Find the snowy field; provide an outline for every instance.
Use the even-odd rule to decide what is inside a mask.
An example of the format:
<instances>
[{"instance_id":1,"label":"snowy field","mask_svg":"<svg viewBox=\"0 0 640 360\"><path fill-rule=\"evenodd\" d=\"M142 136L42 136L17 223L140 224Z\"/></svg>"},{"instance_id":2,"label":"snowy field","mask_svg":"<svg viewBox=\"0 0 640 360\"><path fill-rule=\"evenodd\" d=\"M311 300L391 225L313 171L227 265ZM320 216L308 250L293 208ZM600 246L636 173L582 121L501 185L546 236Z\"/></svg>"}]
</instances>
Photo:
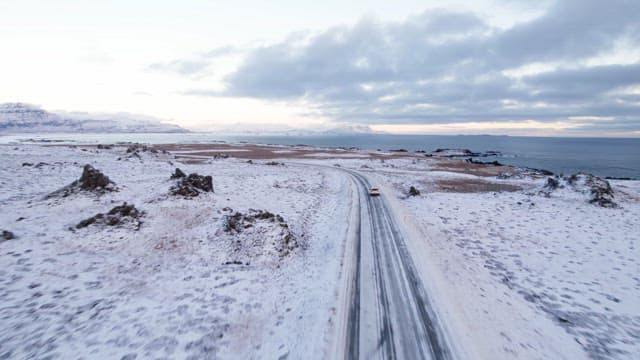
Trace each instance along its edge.
<instances>
[{"instance_id":1,"label":"snowy field","mask_svg":"<svg viewBox=\"0 0 640 360\"><path fill-rule=\"evenodd\" d=\"M611 181L618 208L604 208L588 202L589 194L569 186L549 192L545 186L547 177L511 177L504 179L443 170L443 165L431 159L397 159L393 160L336 160L331 163L361 171L381 187L401 223L413 241L409 245L426 280L458 340L463 343L470 358L573 359L582 358L640 359L640 181ZM410 185L422 192L419 196L407 196Z\"/></svg>"},{"instance_id":2,"label":"snowy field","mask_svg":"<svg viewBox=\"0 0 640 360\"><path fill-rule=\"evenodd\" d=\"M344 295L342 265L353 202L352 183L341 168L358 170L381 189L402 228L416 266L458 347L470 359L640 359L640 181L611 181L616 207L602 207L589 201L591 196L584 180L558 179L559 187L550 189L547 176L521 176L522 171L426 157L369 159L356 152L328 158L299 156L286 159L291 153L285 148L273 148L274 157L248 162L240 150L225 158L193 154L179 162L171 154L115 147L109 149L0 145L0 230L12 231L17 238L0 242L0 358L119 359L176 358L330 358L340 340L335 338ZM78 179L87 163L109 176L117 191L73 193L67 197L47 195ZM185 172L212 176L214 190L189 199L169 194L176 181L169 178L177 166ZM97 222L78 229L77 223L126 202L143 212L139 231L134 220L117 227ZM417 196L408 196L411 185L422 193Z\"/></svg>"},{"instance_id":3,"label":"snowy field","mask_svg":"<svg viewBox=\"0 0 640 360\"><path fill-rule=\"evenodd\" d=\"M266 165L257 161L252 164L234 158L187 165L175 162L170 154L143 151L127 153L125 146L110 149L25 146L0 146L0 229L13 232L17 238L0 242L0 358L117 359L188 358L324 358L331 341L346 228L346 218L350 208L351 190L347 178L332 170ZM118 191L99 194L84 192L46 199L46 195L80 178L84 164L90 164L113 180ZM76 224L96 214L106 212L125 201L144 213L139 230L130 225L114 226L95 224L76 230ZM168 178L177 166L187 173L213 176L214 193L204 192L190 200L168 194L175 181ZM237 231L225 231L225 224L232 213L252 214L251 209L269 211L283 220L258 219ZM284 234L288 234L289 251L283 251Z\"/></svg>"}]
</instances>

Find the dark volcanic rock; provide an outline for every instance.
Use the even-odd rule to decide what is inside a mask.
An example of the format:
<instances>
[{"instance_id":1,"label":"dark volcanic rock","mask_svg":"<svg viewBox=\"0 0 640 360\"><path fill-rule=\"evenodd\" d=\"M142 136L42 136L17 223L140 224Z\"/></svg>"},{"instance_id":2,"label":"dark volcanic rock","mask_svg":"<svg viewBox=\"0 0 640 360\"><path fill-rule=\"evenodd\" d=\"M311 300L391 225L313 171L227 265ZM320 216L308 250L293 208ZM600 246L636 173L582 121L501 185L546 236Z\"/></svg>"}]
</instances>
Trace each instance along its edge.
<instances>
[{"instance_id":1,"label":"dark volcanic rock","mask_svg":"<svg viewBox=\"0 0 640 360\"><path fill-rule=\"evenodd\" d=\"M88 164L84 166L82 175L79 180L79 185L81 189L86 190L96 190L105 188L112 183L108 177L98 170Z\"/></svg>"},{"instance_id":2,"label":"dark volcanic rock","mask_svg":"<svg viewBox=\"0 0 640 360\"><path fill-rule=\"evenodd\" d=\"M128 146L126 150L126 155L123 159L121 156L118 160L127 159L137 159L143 162L141 154L144 153L149 153L155 155L159 153L159 151L153 147L137 143L135 143Z\"/></svg>"},{"instance_id":3,"label":"dark volcanic rock","mask_svg":"<svg viewBox=\"0 0 640 360\"><path fill-rule=\"evenodd\" d=\"M79 179L66 186L47 195L46 198L61 197L66 197L74 193L82 191L93 192L93 193L102 194L109 191L116 191L115 184L108 177L98 170L88 164L84 166L82 175Z\"/></svg>"},{"instance_id":4,"label":"dark volcanic rock","mask_svg":"<svg viewBox=\"0 0 640 360\"><path fill-rule=\"evenodd\" d=\"M129 223L133 224L136 230L138 230L142 223L139 219L144 214L133 205L130 205L125 202L124 204L113 208L105 214L101 213L95 215L80 222L76 225L76 229L84 228L92 224L112 226L121 226Z\"/></svg>"},{"instance_id":5,"label":"dark volcanic rock","mask_svg":"<svg viewBox=\"0 0 640 360\"><path fill-rule=\"evenodd\" d=\"M548 178L543 193L548 196L553 191L560 188L566 187L576 192L588 194L590 195L589 203L595 204L607 208L617 208L618 204L614 202L614 192L609 182L604 179L590 174L579 173L566 177Z\"/></svg>"},{"instance_id":6,"label":"dark volcanic rock","mask_svg":"<svg viewBox=\"0 0 640 360\"><path fill-rule=\"evenodd\" d=\"M230 233L240 233L244 227L245 218L243 214L239 212L235 212L235 213L231 215L227 215L224 217L223 230Z\"/></svg>"},{"instance_id":7,"label":"dark volcanic rock","mask_svg":"<svg viewBox=\"0 0 640 360\"><path fill-rule=\"evenodd\" d=\"M554 178L551 177L547 179L547 182L544 187L549 190L553 190L557 189L561 186L558 180Z\"/></svg>"},{"instance_id":8,"label":"dark volcanic rock","mask_svg":"<svg viewBox=\"0 0 640 360\"><path fill-rule=\"evenodd\" d=\"M136 143L129 146L126 151L127 153L132 154L141 152L145 152L158 153L158 150L152 147L145 145Z\"/></svg>"},{"instance_id":9,"label":"dark volcanic rock","mask_svg":"<svg viewBox=\"0 0 640 360\"><path fill-rule=\"evenodd\" d=\"M126 202L122 204L124 205L117 206L111 209L107 214L108 215L118 216L122 217L127 216L136 218L140 216L140 213L134 205L128 205Z\"/></svg>"},{"instance_id":10,"label":"dark volcanic rock","mask_svg":"<svg viewBox=\"0 0 640 360\"><path fill-rule=\"evenodd\" d=\"M472 152L471 150L467 149L455 149L443 148L439 148L432 152L433 156L434 155L446 157L476 157L481 155L480 153Z\"/></svg>"},{"instance_id":11,"label":"dark volcanic rock","mask_svg":"<svg viewBox=\"0 0 640 360\"><path fill-rule=\"evenodd\" d=\"M529 168L525 168L525 169L533 174L537 175L552 176L555 174L551 171L543 169Z\"/></svg>"},{"instance_id":12,"label":"dark volcanic rock","mask_svg":"<svg viewBox=\"0 0 640 360\"><path fill-rule=\"evenodd\" d=\"M433 156L444 157L456 158L454 157L483 157L502 156L501 152L497 151L475 152L468 149L460 149L442 148L438 148L429 155Z\"/></svg>"},{"instance_id":13,"label":"dark volcanic rock","mask_svg":"<svg viewBox=\"0 0 640 360\"><path fill-rule=\"evenodd\" d=\"M1 239L4 240L11 240L16 238L13 232L7 230L3 230L1 235Z\"/></svg>"},{"instance_id":14,"label":"dark volcanic rock","mask_svg":"<svg viewBox=\"0 0 640 360\"><path fill-rule=\"evenodd\" d=\"M185 178L186 176L186 174L178 168L176 168L174 173L171 175L170 179L176 179Z\"/></svg>"},{"instance_id":15,"label":"dark volcanic rock","mask_svg":"<svg viewBox=\"0 0 640 360\"><path fill-rule=\"evenodd\" d=\"M178 177L175 185L170 188L170 194L175 195L180 195L189 198L198 196L202 192L214 192L214 190L211 176L204 176L193 173L186 176L177 168L175 173L171 176L181 175L178 172L179 170L182 176Z\"/></svg>"},{"instance_id":16,"label":"dark volcanic rock","mask_svg":"<svg viewBox=\"0 0 640 360\"><path fill-rule=\"evenodd\" d=\"M490 150L483 153L483 156L489 157L490 156L502 156L502 153L498 151L494 151Z\"/></svg>"},{"instance_id":17,"label":"dark volcanic rock","mask_svg":"<svg viewBox=\"0 0 640 360\"><path fill-rule=\"evenodd\" d=\"M619 206L613 200L614 196L613 191L608 181L604 180L607 186L594 185L591 189L591 193L592 197L589 203L594 203L602 207L615 208Z\"/></svg>"},{"instance_id":18,"label":"dark volcanic rock","mask_svg":"<svg viewBox=\"0 0 640 360\"><path fill-rule=\"evenodd\" d=\"M274 214L268 211L250 209L247 214L236 212L231 215L226 215L224 218L223 229L225 232L238 233L244 231L242 230L253 226L246 226L252 224L259 220L267 221L281 224L284 227L288 227L282 216L277 214Z\"/></svg>"},{"instance_id":19,"label":"dark volcanic rock","mask_svg":"<svg viewBox=\"0 0 640 360\"><path fill-rule=\"evenodd\" d=\"M567 183L579 191L584 191L585 188L590 192L591 198L588 202L596 204L602 207L614 208L618 206L613 200L614 198L614 193L609 182L606 180L596 176L589 174L578 173L566 178Z\"/></svg>"},{"instance_id":20,"label":"dark volcanic rock","mask_svg":"<svg viewBox=\"0 0 640 360\"><path fill-rule=\"evenodd\" d=\"M628 177L612 177L608 176L604 178L607 180L622 180L626 181L633 180L637 180L639 179Z\"/></svg>"},{"instance_id":21,"label":"dark volcanic rock","mask_svg":"<svg viewBox=\"0 0 640 360\"><path fill-rule=\"evenodd\" d=\"M467 158L465 161L469 163L476 164L485 165L500 166L504 166L504 165L496 160L488 162L478 161L480 160L475 160L472 158Z\"/></svg>"}]
</instances>

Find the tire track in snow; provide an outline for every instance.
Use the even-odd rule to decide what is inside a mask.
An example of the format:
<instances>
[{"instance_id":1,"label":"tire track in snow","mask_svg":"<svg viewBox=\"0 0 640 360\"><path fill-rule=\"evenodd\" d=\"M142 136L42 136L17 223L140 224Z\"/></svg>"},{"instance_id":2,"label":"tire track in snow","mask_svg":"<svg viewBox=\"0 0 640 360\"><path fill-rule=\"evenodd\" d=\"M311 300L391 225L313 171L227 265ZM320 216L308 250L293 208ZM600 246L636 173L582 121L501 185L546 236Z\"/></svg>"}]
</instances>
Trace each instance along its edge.
<instances>
[{"instance_id":1,"label":"tire track in snow","mask_svg":"<svg viewBox=\"0 0 640 360\"><path fill-rule=\"evenodd\" d=\"M427 295L418 276L400 230L390 214L383 198L373 198L367 195L370 184L366 178L355 171L344 170L354 179L359 188L360 216L357 220L358 232L355 283L348 315L348 328L345 356L350 359L364 358L401 359L449 359L453 358L440 327L437 315L431 306Z\"/></svg>"}]
</instances>

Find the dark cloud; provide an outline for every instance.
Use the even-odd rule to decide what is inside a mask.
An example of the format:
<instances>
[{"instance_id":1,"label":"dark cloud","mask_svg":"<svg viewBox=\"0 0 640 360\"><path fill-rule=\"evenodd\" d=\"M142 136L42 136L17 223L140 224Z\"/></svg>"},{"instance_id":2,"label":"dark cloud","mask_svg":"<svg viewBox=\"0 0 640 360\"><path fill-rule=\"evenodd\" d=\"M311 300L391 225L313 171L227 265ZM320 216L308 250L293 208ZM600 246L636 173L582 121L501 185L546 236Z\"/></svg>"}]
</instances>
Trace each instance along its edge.
<instances>
[{"instance_id":1,"label":"dark cloud","mask_svg":"<svg viewBox=\"0 0 640 360\"><path fill-rule=\"evenodd\" d=\"M363 20L352 26L338 26L314 35L290 38L282 42L249 50L237 70L227 76L224 91L190 90L189 94L211 96L248 97L275 100L303 99L311 103L314 111L338 120L368 123L439 123L477 121L525 120L554 121L571 117L617 117L631 130L637 130L640 107L637 95L621 90L640 85L640 62L628 65L587 66L585 59L611 53L622 41L629 47L638 48L640 43L640 1L632 0L564 0L554 4L541 17L503 29L493 28L475 14L443 11L429 11L401 22L381 23L371 20ZM504 71L516 69L535 63L561 64L555 70L528 76L507 76ZM183 72L198 71L204 64L176 64Z\"/></svg>"},{"instance_id":2,"label":"dark cloud","mask_svg":"<svg viewBox=\"0 0 640 360\"><path fill-rule=\"evenodd\" d=\"M616 39L638 33L639 27L640 2L633 0L616 0L604 2L599 0L559 0L544 16L499 33L487 42L488 49L496 55L493 60L503 66L511 66L531 62L570 60L596 55L612 49Z\"/></svg>"},{"instance_id":3,"label":"dark cloud","mask_svg":"<svg viewBox=\"0 0 640 360\"><path fill-rule=\"evenodd\" d=\"M640 63L629 65L616 65L598 66L549 72L527 77L524 80L528 85L539 91L556 91L561 90L566 93L574 93L580 96L587 96L589 93L594 94L600 94L617 88L624 87L640 83Z\"/></svg>"}]
</instances>

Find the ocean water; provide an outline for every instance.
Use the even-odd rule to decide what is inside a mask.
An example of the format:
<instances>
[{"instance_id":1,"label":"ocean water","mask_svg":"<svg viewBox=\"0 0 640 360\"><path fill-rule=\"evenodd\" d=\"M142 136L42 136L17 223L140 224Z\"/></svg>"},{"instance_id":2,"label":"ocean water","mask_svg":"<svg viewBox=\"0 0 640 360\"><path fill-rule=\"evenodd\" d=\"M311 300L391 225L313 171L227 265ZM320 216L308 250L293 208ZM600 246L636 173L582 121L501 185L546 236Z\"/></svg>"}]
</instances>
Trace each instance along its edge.
<instances>
[{"instance_id":1,"label":"ocean water","mask_svg":"<svg viewBox=\"0 0 640 360\"><path fill-rule=\"evenodd\" d=\"M187 134L47 134L39 135L33 134L0 136L0 144L5 144L46 140L55 140L64 143L109 143L124 142L165 143L204 143L218 141L289 145L301 144L322 147L354 147L362 149L380 150L405 149L411 151L423 150L430 151L440 148L465 148L476 152L499 151L503 155L480 159L486 161L497 161L507 164L549 170L559 174L570 174L578 172L585 172L604 177L631 178L640 179L640 138L574 138L540 137L486 136L394 135L347 135L325 136L222 136L218 134L200 133Z\"/></svg>"}]
</instances>

